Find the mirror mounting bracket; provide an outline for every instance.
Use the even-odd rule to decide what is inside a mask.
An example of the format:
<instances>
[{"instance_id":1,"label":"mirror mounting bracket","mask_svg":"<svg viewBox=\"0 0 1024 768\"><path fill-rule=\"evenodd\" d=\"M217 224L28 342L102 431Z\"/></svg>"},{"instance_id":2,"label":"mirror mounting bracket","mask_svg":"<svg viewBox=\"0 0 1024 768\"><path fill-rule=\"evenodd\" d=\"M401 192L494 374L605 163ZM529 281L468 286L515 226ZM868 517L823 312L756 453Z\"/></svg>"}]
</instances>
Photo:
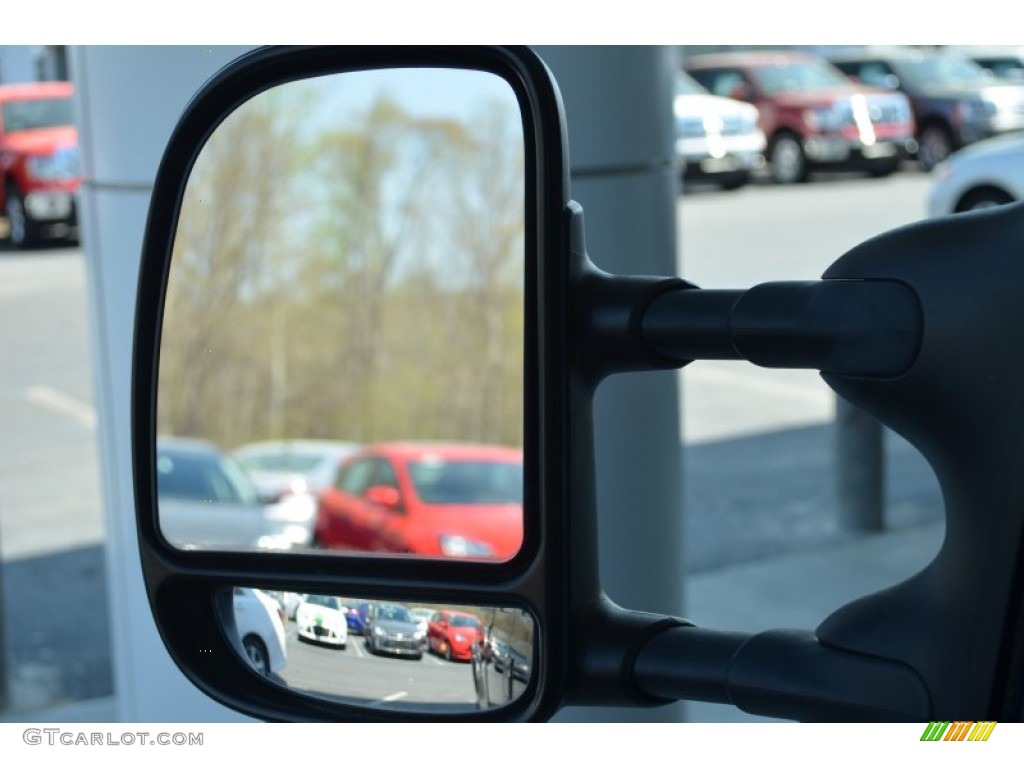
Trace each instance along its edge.
<instances>
[{"instance_id":1,"label":"mirror mounting bracket","mask_svg":"<svg viewBox=\"0 0 1024 768\"><path fill-rule=\"evenodd\" d=\"M635 684L649 695L732 704L750 713L809 722L925 722L932 718L932 707L927 685L914 669L900 662L842 650L825 644L809 631L774 630L753 634L717 631L689 626L675 626L658 633L641 649L634 668Z\"/></svg>"}]
</instances>

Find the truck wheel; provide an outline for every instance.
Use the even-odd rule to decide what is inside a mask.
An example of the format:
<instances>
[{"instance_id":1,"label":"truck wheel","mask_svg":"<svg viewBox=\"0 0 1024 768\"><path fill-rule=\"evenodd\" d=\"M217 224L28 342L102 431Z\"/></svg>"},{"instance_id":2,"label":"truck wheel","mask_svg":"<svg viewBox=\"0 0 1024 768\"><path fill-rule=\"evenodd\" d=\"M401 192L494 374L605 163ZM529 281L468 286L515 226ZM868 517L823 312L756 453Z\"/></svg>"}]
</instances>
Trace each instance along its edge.
<instances>
[{"instance_id":1,"label":"truck wheel","mask_svg":"<svg viewBox=\"0 0 1024 768\"><path fill-rule=\"evenodd\" d=\"M792 184L806 181L808 174L807 161L798 137L789 133L783 133L776 138L771 148L769 160L774 181L779 184Z\"/></svg>"},{"instance_id":2,"label":"truck wheel","mask_svg":"<svg viewBox=\"0 0 1024 768\"><path fill-rule=\"evenodd\" d=\"M38 238L37 226L29 217L25 210L23 197L14 186L8 186L6 197L6 209L9 226L8 240L12 246L18 249L24 249L35 245Z\"/></svg>"},{"instance_id":3,"label":"truck wheel","mask_svg":"<svg viewBox=\"0 0 1024 768\"><path fill-rule=\"evenodd\" d=\"M956 207L956 212L970 211L993 207L1014 202L1014 198L1004 191L993 187L984 187L974 190L963 197Z\"/></svg>"},{"instance_id":4,"label":"truck wheel","mask_svg":"<svg viewBox=\"0 0 1024 768\"><path fill-rule=\"evenodd\" d=\"M262 641L257 637L250 635L243 640L243 647L245 651L247 659L252 668L263 675L270 675L270 662L268 653Z\"/></svg>"},{"instance_id":5,"label":"truck wheel","mask_svg":"<svg viewBox=\"0 0 1024 768\"><path fill-rule=\"evenodd\" d=\"M918 137L918 147L917 158L923 170L930 171L939 163L946 159L954 150L952 136L946 127L938 123L929 123L922 128Z\"/></svg>"}]
</instances>

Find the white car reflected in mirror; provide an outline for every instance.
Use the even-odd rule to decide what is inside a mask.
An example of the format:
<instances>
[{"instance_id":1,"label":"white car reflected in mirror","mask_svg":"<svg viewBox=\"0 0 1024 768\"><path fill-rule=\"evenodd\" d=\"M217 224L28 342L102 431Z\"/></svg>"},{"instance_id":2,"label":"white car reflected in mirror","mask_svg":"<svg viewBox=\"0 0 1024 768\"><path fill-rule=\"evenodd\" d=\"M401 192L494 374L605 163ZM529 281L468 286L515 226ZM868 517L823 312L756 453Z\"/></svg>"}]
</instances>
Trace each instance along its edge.
<instances>
[{"instance_id":1,"label":"white car reflected in mirror","mask_svg":"<svg viewBox=\"0 0 1024 768\"><path fill-rule=\"evenodd\" d=\"M259 673L266 676L280 672L287 664L287 656L285 631L278 612L278 605L275 600L260 590L243 587L235 587L233 593L234 618L238 641L245 660Z\"/></svg>"}]
</instances>

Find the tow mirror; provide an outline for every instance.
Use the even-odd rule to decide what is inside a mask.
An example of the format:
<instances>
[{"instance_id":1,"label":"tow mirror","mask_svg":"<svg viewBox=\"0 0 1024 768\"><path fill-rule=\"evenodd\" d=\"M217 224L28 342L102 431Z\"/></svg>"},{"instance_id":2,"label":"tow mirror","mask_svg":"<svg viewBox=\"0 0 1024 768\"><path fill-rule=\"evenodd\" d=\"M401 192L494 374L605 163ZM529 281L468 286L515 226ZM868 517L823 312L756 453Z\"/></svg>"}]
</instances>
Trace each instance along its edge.
<instances>
[{"instance_id":1,"label":"tow mirror","mask_svg":"<svg viewBox=\"0 0 1024 768\"><path fill-rule=\"evenodd\" d=\"M158 173L146 235L137 317L134 410L138 518L147 588L161 634L177 664L195 684L222 703L267 719L534 718L550 716L563 696L566 597L541 575L553 552L565 551L564 520L551 513L566 484L543 465L565 449L541 433L554 421L541 407L561 407L565 362L548 339L561 337L562 316L539 305L564 292L567 177L559 97L544 64L528 48L280 48L256 50L219 72L195 97L175 130ZM288 666L253 675L268 655L246 640L227 598L241 591L350 596L372 603L365 636L325 661L323 683L293 680ZM476 696L466 646L435 651L449 678L426 661L407 691L399 682L411 672L402 655L427 655L420 641L389 617L416 605L517 617L517 623L503 619L530 659L531 674L518 679L514 695ZM362 444L318 499L304 494L267 505L229 453L256 440L319 438ZM360 674L395 684L370 691L346 688L349 663L367 667ZM402 516L374 519L374 506L395 507L399 482L409 489ZM331 647L329 642L298 646L298 635L286 634L284 659Z\"/></svg>"},{"instance_id":2,"label":"tow mirror","mask_svg":"<svg viewBox=\"0 0 1024 768\"><path fill-rule=\"evenodd\" d=\"M766 283L746 290L703 290L675 277L612 276L593 267L585 253L582 210L569 200L564 126L558 90L543 62L528 48L262 49L237 60L206 84L180 119L159 169L147 226L139 290L134 367L133 448L138 526L147 589L159 630L173 658L195 685L229 706L265 719L544 719L565 704L655 705L684 698L733 703L750 712L800 720L1012 720L1020 717L1020 595L1024 589L1024 463L1017 418L1024 365L1012 333L1024 325L1021 204L925 222L873 238L844 255L819 281ZM701 359L742 359L762 366L818 369L835 390L908 438L932 462L947 497L947 540L927 569L900 585L840 608L817 629L740 634L700 628L683 619L624 610L605 598L598 576L592 413L595 388L608 374L680 367ZM369 645L410 641L389 635L388 618L411 606L457 607L487 626L487 644L466 647L477 698L452 709L438 687L424 685L399 706L377 706L396 692L313 689L260 674L229 599L245 589L360 597L368 602ZM231 497L232 468L176 473L243 440L268 436L370 441L378 446L347 462L338 483L366 489L393 470L448 527L431 532L437 551L401 538L392 527L342 516L346 553L298 544L295 530ZM174 509L196 476L207 484L201 523ZM522 450L517 480L490 471L498 451ZM475 524L502 522L509 529L458 527L454 519L468 507L482 511ZM391 551L359 543L383 527L394 540ZM499 551L497 530L514 530L513 547ZM462 452L446 454L434 440L456 438ZM409 438L432 440L425 456ZM217 514L236 514L225 533Z\"/></svg>"}]
</instances>

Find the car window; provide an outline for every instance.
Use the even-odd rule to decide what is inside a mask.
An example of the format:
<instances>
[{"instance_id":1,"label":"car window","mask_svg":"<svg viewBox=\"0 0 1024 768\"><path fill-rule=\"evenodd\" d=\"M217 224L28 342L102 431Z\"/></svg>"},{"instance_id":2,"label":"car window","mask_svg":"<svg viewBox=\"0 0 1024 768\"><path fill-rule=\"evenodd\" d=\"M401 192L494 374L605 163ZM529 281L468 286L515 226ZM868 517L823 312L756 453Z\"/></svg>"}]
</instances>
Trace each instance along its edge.
<instances>
[{"instance_id":1,"label":"car window","mask_svg":"<svg viewBox=\"0 0 1024 768\"><path fill-rule=\"evenodd\" d=\"M416 493L425 504L521 504L523 486L522 463L487 461L448 461L438 458L427 458L409 463L409 470Z\"/></svg>"},{"instance_id":2,"label":"car window","mask_svg":"<svg viewBox=\"0 0 1024 768\"><path fill-rule=\"evenodd\" d=\"M254 504L258 502L258 494L242 470L228 459L205 454L163 453L158 456L157 467L159 495L164 496L182 498L199 501L215 501Z\"/></svg>"},{"instance_id":3,"label":"car window","mask_svg":"<svg viewBox=\"0 0 1024 768\"><path fill-rule=\"evenodd\" d=\"M695 79L711 93L720 96L729 97L739 89L751 86L750 82L739 70L708 70L710 71L692 73Z\"/></svg>"},{"instance_id":4,"label":"car window","mask_svg":"<svg viewBox=\"0 0 1024 768\"><path fill-rule=\"evenodd\" d=\"M887 88L893 87L894 81L893 79L894 75L890 67L882 62L873 61L861 63L856 69L855 75L860 82L870 85Z\"/></svg>"},{"instance_id":5,"label":"car window","mask_svg":"<svg viewBox=\"0 0 1024 768\"><path fill-rule=\"evenodd\" d=\"M255 471L305 474L313 470L323 458L320 454L311 453L280 452L282 453L269 453L241 456L236 459L246 470Z\"/></svg>"},{"instance_id":6,"label":"car window","mask_svg":"<svg viewBox=\"0 0 1024 768\"><path fill-rule=\"evenodd\" d=\"M73 120L71 99L67 97L57 98L29 99L6 102L0 105L0 113L2 113L2 125L5 131L10 132L73 125Z\"/></svg>"},{"instance_id":7,"label":"car window","mask_svg":"<svg viewBox=\"0 0 1024 768\"><path fill-rule=\"evenodd\" d=\"M753 76L762 92L770 96L787 92L801 93L848 85L847 79L835 68L823 61L797 61L786 59L782 59L774 65L759 67L754 71Z\"/></svg>"},{"instance_id":8,"label":"car window","mask_svg":"<svg viewBox=\"0 0 1024 768\"><path fill-rule=\"evenodd\" d=\"M339 471L336 483L336 487L353 495L359 495L372 484L375 467L375 459L363 459L354 461L346 465Z\"/></svg>"},{"instance_id":9,"label":"car window","mask_svg":"<svg viewBox=\"0 0 1024 768\"><path fill-rule=\"evenodd\" d=\"M413 623L406 608L402 606L386 604L378 606L377 620L389 620Z\"/></svg>"},{"instance_id":10,"label":"car window","mask_svg":"<svg viewBox=\"0 0 1024 768\"><path fill-rule=\"evenodd\" d=\"M974 62L951 54L925 55L921 54L895 62L894 66L900 79L917 88L924 88L936 86L977 88L988 84L982 68Z\"/></svg>"},{"instance_id":11,"label":"car window","mask_svg":"<svg viewBox=\"0 0 1024 768\"><path fill-rule=\"evenodd\" d=\"M308 595L306 602L315 605L336 610L341 610L343 607L341 600L339 598L331 596L313 595Z\"/></svg>"},{"instance_id":12,"label":"car window","mask_svg":"<svg viewBox=\"0 0 1024 768\"><path fill-rule=\"evenodd\" d=\"M371 484L377 486L384 486L399 489L398 478L394 466L390 460L384 459L377 459L373 461L374 466L373 477Z\"/></svg>"}]
</instances>

